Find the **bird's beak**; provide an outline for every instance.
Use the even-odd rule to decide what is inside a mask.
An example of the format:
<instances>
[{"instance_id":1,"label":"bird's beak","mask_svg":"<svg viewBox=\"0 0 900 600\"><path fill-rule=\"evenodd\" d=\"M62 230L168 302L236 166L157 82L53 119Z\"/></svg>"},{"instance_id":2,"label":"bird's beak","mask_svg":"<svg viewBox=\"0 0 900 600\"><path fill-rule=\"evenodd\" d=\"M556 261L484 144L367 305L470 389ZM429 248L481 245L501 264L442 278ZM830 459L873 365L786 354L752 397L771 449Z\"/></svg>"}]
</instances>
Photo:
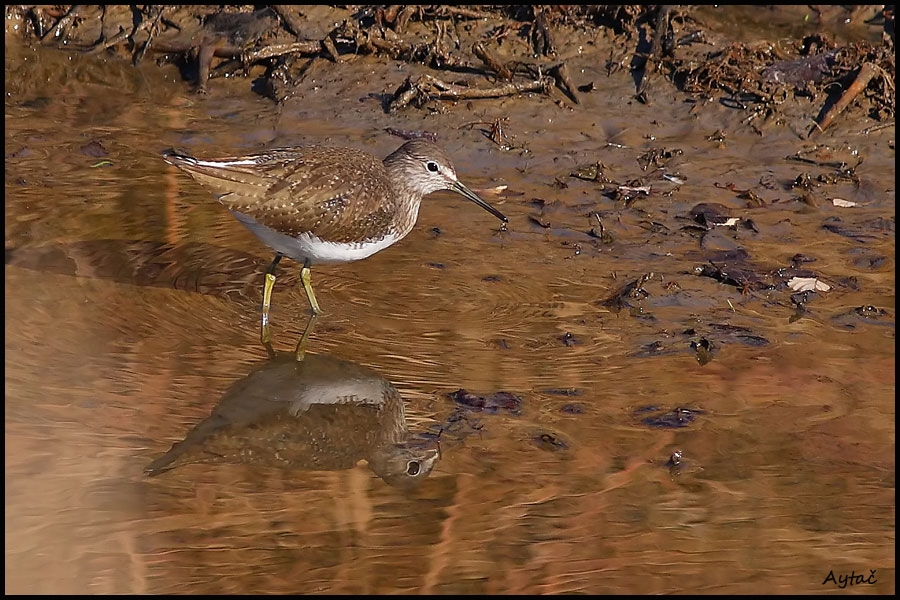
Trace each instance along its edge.
<instances>
[{"instance_id":1,"label":"bird's beak","mask_svg":"<svg viewBox=\"0 0 900 600\"><path fill-rule=\"evenodd\" d=\"M509 220L499 211L481 198L462 183L456 180L451 186L451 190L456 192L473 202L485 210L489 212L506 224Z\"/></svg>"}]
</instances>

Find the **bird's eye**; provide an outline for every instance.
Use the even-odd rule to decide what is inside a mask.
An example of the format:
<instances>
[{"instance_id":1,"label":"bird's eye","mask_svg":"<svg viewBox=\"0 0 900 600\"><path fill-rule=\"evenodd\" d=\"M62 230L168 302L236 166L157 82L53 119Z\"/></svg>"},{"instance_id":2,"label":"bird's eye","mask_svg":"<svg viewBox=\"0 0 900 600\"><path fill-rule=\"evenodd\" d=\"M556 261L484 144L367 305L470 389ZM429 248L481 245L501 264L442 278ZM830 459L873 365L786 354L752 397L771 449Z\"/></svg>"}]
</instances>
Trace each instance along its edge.
<instances>
[{"instance_id":1,"label":"bird's eye","mask_svg":"<svg viewBox=\"0 0 900 600\"><path fill-rule=\"evenodd\" d=\"M433 161L428 161L425 166L428 171L432 173L437 173L441 170L437 162Z\"/></svg>"},{"instance_id":2,"label":"bird's eye","mask_svg":"<svg viewBox=\"0 0 900 600\"><path fill-rule=\"evenodd\" d=\"M411 461L407 463L407 474L411 476L415 476L419 473L420 469L420 465L419 465L418 461Z\"/></svg>"}]
</instances>

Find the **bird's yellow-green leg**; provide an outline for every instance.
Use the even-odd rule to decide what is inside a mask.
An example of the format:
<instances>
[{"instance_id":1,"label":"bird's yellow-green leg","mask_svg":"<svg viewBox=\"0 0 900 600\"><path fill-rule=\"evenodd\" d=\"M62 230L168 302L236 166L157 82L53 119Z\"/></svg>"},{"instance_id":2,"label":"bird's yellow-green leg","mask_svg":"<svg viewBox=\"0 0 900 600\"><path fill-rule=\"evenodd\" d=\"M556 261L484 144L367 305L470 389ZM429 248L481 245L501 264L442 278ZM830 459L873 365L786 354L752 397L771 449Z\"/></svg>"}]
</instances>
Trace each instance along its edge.
<instances>
[{"instance_id":1,"label":"bird's yellow-green leg","mask_svg":"<svg viewBox=\"0 0 900 600\"><path fill-rule=\"evenodd\" d=\"M318 315L314 313L311 315L304 332L296 347L295 352L296 360L299 362L303 360L305 356L305 348L310 334L313 328L314 323Z\"/></svg>"},{"instance_id":2,"label":"bird's yellow-green leg","mask_svg":"<svg viewBox=\"0 0 900 600\"><path fill-rule=\"evenodd\" d=\"M307 258L301 271L301 279L314 315L321 314L321 310L316 300L311 284L311 279L310 262Z\"/></svg>"},{"instance_id":3,"label":"bird's yellow-green leg","mask_svg":"<svg viewBox=\"0 0 900 600\"><path fill-rule=\"evenodd\" d=\"M261 340L263 344L272 355L271 342L271 336L269 328L269 312L272 292L276 279L274 272L282 257L282 254L277 254L266 273L262 305L261 332Z\"/></svg>"}]
</instances>

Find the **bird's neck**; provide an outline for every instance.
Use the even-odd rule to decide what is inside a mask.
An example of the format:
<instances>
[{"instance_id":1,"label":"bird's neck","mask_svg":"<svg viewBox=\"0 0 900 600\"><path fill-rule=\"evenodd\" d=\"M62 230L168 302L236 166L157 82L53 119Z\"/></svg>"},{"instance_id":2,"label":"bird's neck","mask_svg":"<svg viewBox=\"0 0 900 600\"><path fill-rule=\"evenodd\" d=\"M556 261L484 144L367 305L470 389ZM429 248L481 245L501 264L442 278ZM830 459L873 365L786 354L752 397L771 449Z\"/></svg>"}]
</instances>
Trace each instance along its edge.
<instances>
[{"instance_id":1,"label":"bird's neck","mask_svg":"<svg viewBox=\"0 0 900 600\"><path fill-rule=\"evenodd\" d=\"M423 197L430 192L418 185L415 178L409 177L408 173L411 168L408 157L400 156L395 153L386 158L384 162L390 184L394 192L393 196L397 213L403 217L398 220L398 228L404 236L414 227Z\"/></svg>"}]
</instances>

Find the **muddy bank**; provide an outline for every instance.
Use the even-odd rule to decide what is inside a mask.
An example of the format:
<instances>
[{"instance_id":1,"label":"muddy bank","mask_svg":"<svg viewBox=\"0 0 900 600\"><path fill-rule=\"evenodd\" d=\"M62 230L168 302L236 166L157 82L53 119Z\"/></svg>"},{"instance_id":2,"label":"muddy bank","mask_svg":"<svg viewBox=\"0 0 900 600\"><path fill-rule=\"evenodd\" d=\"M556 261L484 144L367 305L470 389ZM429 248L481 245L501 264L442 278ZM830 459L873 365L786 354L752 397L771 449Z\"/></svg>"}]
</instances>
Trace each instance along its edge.
<instances>
[{"instance_id":1,"label":"muddy bank","mask_svg":"<svg viewBox=\"0 0 900 600\"><path fill-rule=\"evenodd\" d=\"M411 77L381 101L388 112L411 106L439 110L462 101L543 94L563 103L579 104L581 96L592 92L595 83L582 77L581 57L600 44L612 44L604 65L607 73L629 69L636 83L635 97L644 104L654 102L653 84L672 85L701 101L717 94L748 114L747 121L783 118L780 106L794 95L821 99L821 113L808 134L827 128L850 103L879 123L890 123L894 116L895 55L893 45L893 7L759 7L769 20L797 31L811 31L790 41L738 42L715 31L710 24L741 12L669 6L613 5L540 7L536 6L395 6L351 10L321 6L273 6L253 11L242 7L61 5L7 7L7 28L29 42L92 55L116 56L137 64L147 59L175 62L199 92L205 92L214 78L245 77L254 91L281 103L307 90L304 81L322 70L340 71L342 64L361 55L428 66L432 73ZM505 144L500 122L493 122L489 133L494 143Z\"/></svg>"}]
</instances>

